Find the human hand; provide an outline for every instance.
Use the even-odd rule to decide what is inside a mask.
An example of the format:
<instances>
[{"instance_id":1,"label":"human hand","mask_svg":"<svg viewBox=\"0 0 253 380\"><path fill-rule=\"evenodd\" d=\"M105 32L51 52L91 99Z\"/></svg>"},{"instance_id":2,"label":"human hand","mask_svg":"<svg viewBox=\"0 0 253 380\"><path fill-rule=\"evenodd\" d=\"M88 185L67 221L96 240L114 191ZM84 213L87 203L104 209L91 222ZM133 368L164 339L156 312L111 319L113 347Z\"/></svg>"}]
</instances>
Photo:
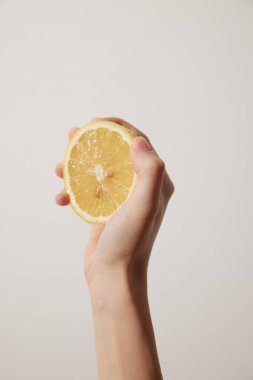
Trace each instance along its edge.
<instances>
[{"instance_id":1,"label":"human hand","mask_svg":"<svg viewBox=\"0 0 253 380\"><path fill-rule=\"evenodd\" d=\"M174 190L174 186L165 169L165 164L159 157L146 136L136 128L124 120L116 118L104 118L104 120L112 121L130 130L137 136L131 144L131 159L134 169L137 174L137 181L136 186L128 201L121 206L112 216L106 224L98 225L92 225L89 240L85 252L84 272L88 284L91 288L93 282L98 278L109 275L123 269L129 273L138 273L138 277L145 276L152 247L163 218L168 202ZM62 206L68 205L70 201L68 194L64 190L56 196L56 202ZM63 168L61 163L56 166L56 175L63 178ZM78 128L72 128L69 134L69 139L74 135Z\"/></svg>"}]
</instances>

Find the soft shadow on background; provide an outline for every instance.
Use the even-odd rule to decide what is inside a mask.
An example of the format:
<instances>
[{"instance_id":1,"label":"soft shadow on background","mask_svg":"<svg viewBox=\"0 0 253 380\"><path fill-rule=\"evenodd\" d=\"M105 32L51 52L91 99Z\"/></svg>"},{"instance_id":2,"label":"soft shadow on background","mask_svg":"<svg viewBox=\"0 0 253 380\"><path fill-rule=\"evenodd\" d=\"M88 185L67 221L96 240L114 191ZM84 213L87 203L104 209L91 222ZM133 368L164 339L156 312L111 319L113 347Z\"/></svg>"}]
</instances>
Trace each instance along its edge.
<instances>
[{"instance_id":1,"label":"soft shadow on background","mask_svg":"<svg viewBox=\"0 0 253 380\"><path fill-rule=\"evenodd\" d=\"M62 159L69 127L83 125L93 116L115 115L129 120L149 136L165 161L176 188L153 252L149 273L150 302L164 379L183 380L253 380L253 287L252 180L253 98L253 9L251 1L218 0L198 1L153 1L115 0L101 1L14 0L0 2L0 163L1 181L0 206L0 380L96 380L94 344L88 294L82 274L83 252L89 229L69 208L59 209L54 202L54 195L63 185L54 175L54 164Z\"/></svg>"}]
</instances>

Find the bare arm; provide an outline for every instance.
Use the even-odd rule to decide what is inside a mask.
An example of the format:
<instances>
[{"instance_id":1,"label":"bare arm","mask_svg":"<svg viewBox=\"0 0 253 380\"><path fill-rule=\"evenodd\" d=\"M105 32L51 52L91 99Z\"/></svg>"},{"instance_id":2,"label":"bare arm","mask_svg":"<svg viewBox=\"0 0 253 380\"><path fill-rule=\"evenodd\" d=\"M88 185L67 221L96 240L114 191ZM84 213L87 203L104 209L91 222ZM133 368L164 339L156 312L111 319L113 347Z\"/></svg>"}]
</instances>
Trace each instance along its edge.
<instances>
[{"instance_id":1,"label":"bare arm","mask_svg":"<svg viewBox=\"0 0 253 380\"><path fill-rule=\"evenodd\" d=\"M159 157L146 137L137 129L125 121L115 118L106 118L127 127L138 136L131 145L131 158L133 166L137 174L137 183L133 193L129 199L110 219L106 225L96 225L92 226L90 237L86 250L84 271L90 293L93 315L99 380L161 380L162 378L148 303L147 288L147 268L152 247L164 215L167 204L174 190L173 185L165 169L164 163ZM68 196L65 192L58 194L56 200L59 205L67 205L69 201ZM62 176L62 168L59 164L56 169L57 176ZM73 129L71 134L76 133Z\"/></svg>"},{"instance_id":2,"label":"bare arm","mask_svg":"<svg viewBox=\"0 0 253 380\"><path fill-rule=\"evenodd\" d=\"M103 380L107 379L114 380L124 379L139 380L158 380L162 379L149 308L146 287L146 278L140 274L128 273L127 268L118 268L115 273L111 272L99 279L91 288L91 295L93 315L94 321L99 379Z\"/></svg>"}]
</instances>

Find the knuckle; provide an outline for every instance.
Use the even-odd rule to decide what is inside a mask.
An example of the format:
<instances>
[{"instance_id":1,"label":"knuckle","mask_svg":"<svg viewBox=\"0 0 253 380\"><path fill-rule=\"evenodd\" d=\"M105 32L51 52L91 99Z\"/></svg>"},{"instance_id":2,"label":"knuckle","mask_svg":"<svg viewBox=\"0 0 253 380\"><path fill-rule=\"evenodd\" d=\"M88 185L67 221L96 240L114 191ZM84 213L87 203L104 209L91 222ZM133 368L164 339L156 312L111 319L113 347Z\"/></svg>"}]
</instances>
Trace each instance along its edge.
<instances>
[{"instance_id":1,"label":"knuckle","mask_svg":"<svg viewBox=\"0 0 253 380\"><path fill-rule=\"evenodd\" d=\"M171 180L168 182L167 189L167 193L169 200L170 198L173 194L175 191L175 187L172 181Z\"/></svg>"},{"instance_id":2,"label":"knuckle","mask_svg":"<svg viewBox=\"0 0 253 380\"><path fill-rule=\"evenodd\" d=\"M175 188L174 184L168 175L167 170L164 177L162 191L163 195L167 201L170 199L173 194L175 190Z\"/></svg>"},{"instance_id":3,"label":"knuckle","mask_svg":"<svg viewBox=\"0 0 253 380\"><path fill-rule=\"evenodd\" d=\"M172 196L175 191L175 187L174 183L171 182L170 192L170 196L171 194Z\"/></svg>"},{"instance_id":4,"label":"knuckle","mask_svg":"<svg viewBox=\"0 0 253 380\"><path fill-rule=\"evenodd\" d=\"M165 165L164 161L158 158L156 159L151 161L148 166L148 170L149 174L153 176L157 176L163 174L165 170Z\"/></svg>"},{"instance_id":5,"label":"knuckle","mask_svg":"<svg viewBox=\"0 0 253 380\"><path fill-rule=\"evenodd\" d=\"M172 185L167 187L163 192L163 196L165 207L167 207L167 205L169 202L174 192L174 188L173 183Z\"/></svg>"}]
</instances>

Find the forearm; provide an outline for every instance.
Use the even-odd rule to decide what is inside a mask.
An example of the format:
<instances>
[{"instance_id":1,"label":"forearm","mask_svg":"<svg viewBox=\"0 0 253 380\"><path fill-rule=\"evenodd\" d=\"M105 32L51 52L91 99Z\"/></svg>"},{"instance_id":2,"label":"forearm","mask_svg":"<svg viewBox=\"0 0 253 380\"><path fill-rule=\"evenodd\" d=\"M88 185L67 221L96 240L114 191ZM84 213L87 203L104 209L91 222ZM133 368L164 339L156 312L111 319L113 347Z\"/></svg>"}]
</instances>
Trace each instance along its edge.
<instances>
[{"instance_id":1,"label":"forearm","mask_svg":"<svg viewBox=\"0 0 253 380\"><path fill-rule=\"evenodd\" d=\"M96 346L99 377L100 380L161 380L162 377L156 347L155 340L148 303L146 280L145 275L140 278L130 275L127 270L121 269L110 272L109 271L96 278L90 288L93 314Z\"/></svg>"}]
</instances>

